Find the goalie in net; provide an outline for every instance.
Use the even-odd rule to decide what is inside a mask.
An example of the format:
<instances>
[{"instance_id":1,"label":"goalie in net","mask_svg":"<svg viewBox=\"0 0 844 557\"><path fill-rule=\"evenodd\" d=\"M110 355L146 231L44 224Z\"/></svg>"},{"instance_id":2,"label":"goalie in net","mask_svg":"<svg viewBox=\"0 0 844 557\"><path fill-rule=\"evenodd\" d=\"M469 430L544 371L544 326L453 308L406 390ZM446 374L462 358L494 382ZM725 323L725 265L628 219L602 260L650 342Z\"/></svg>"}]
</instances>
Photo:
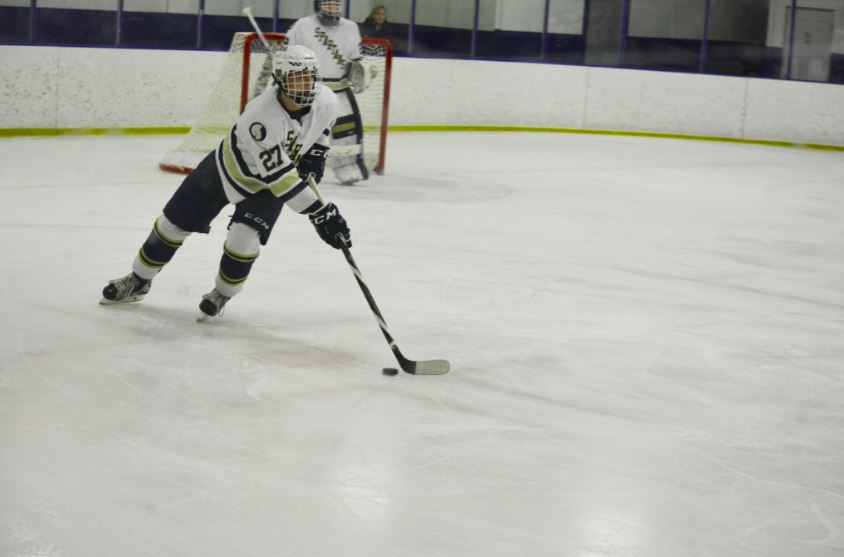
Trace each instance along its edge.
<instances>
[{"instance_id":1,"label":"goalie in net","mask_svg":"<svg viewBox=\"0 0 844 557\"><path fill-rule=\"evenodd\" d=\"M332 131L332 146L329 163L338 181L349 184L366 179L370 172L383 173L385 163L388 110L393 46L385 39L361 39L356 23L339 16L341 5L338 0L314 0L315 13L299 20L292 26L288 35L267 32L264 36L270 48L269 57L264 43L253 33L236 33L220 76L203 112L180 145L161 160L160 167L167 171L188 173L193 169L208 151L216 147L250 99L262 92L270 81L272 53L291 45L301 44L314 51L320 62L323 82L336 93L341 104L338 120Z\"/></svg>"},{"instance_id":2,"label":"goalie in net","mask_svg":"<svg viewBox=\"0 0 844 557\"><path fill-rule=\"evenodd\" d=\"M300 19L288 30L287 38L290 45L302 45L312 50L320 61L324 83L336 93L340 102L340 111L337 122L332 131L332 147L361 146L361 152L337 155L337 150L330 166L341 183L350 184L367 179L369 175L363 157L363 126L355 93L362 93L371 85L372 69L361 53L361 36L356 23L341 16L342 2L338 0L314 0L314 14Z\"/></svg>"}]
</instances>

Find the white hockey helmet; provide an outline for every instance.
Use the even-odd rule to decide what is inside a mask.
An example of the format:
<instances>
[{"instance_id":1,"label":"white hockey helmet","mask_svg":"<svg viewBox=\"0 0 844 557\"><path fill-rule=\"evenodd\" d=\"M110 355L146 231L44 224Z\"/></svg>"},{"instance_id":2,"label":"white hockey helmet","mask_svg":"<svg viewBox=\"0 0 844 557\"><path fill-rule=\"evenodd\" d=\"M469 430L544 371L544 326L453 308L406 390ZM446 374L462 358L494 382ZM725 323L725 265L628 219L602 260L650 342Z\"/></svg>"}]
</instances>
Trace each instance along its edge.
<instances>
[{"instance_id":1,"label":"white hockey helmet","mask_svg":"<svg viewBox=\"0 0 844 557\"><path fill-rule=\"evenodd\" d=\"M341 16L342 0L314 0L314 9L323 25L334 25L338 23Z\"/></svg>"},{"instance_id":2,"label":"white hockey helmet","mask_svg":"<svg viewBox=\"0 0 844 557\"><path fill-rule=\"evenodd\" d=\"M297 105L304 107L312 104L316 96L316 84L320 81L318 60L312 50L300 45L293 45L274 54L272 64L274 77L284 95Z\"/></svg>"}]
</instances>

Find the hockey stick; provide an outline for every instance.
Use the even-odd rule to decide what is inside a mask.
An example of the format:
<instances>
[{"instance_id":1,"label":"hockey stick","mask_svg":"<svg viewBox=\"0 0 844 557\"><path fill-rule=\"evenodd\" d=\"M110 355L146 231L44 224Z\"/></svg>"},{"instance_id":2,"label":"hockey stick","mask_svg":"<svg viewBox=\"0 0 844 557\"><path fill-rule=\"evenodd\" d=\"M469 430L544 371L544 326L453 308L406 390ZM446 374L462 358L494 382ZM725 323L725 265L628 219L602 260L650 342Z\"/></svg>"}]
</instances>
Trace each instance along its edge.
<instances>
[{"instance_id":1,"label":"hockey stick","mask_svg":"<svg viewBox=\"0 0 844 557\"><path fill-rule=\"evenodd\" d=\"M373 295L364 281L361 273L351 254L350 250L343 242L341 249L364 296L381 330L401 368L406 373L418 375L440 375L448 373L451 367L447 360L436 360L416 361L406 358L401 352L396 342L389 333L386 322L376 304ZM308 175L308 184L324 205L325 201L315 182L313 175Z\"/></svg>"},{"instance_id":2,"label":"hockey stick","mask_svg":"<svg viewBox=\"0 0 844 557\"><path fill-rule=\"evenodd\" d=\"M261 41L268 52L271 50L270 46L258 25L253 15L250 7L247 6L242 9L242 14L247 17L250 23Z\"/></svg>"}]
</instances>

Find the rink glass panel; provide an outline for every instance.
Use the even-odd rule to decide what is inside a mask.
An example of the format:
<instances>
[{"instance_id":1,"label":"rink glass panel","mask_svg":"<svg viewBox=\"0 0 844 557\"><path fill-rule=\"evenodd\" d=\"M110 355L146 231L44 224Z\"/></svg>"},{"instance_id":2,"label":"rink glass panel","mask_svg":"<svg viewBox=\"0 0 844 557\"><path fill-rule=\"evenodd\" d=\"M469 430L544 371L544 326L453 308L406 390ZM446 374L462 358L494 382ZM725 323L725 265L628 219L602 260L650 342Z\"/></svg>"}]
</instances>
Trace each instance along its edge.
<instances>
[{"instance_id":1,"label":"rink glass panel","mask_svg":"<svg viewBox=\"0 0 844 557\"><path fill-rule=\"evenodd\" d=\"M844 84L844 0L519 0L384 0L389 26L386 38L392 42L397 56L480 59L628 68L835 83ZM242 4L219 0L38 0L0 0L0 43L22 44L227 50L235 32L249 29L240 11ZM311 0L255 0L250 3L259 25L266 31L285 32L295 20L313 12ZM347 0L344 12L361 24L373 3L360 0Z\"/></svg>"}]
</instances>

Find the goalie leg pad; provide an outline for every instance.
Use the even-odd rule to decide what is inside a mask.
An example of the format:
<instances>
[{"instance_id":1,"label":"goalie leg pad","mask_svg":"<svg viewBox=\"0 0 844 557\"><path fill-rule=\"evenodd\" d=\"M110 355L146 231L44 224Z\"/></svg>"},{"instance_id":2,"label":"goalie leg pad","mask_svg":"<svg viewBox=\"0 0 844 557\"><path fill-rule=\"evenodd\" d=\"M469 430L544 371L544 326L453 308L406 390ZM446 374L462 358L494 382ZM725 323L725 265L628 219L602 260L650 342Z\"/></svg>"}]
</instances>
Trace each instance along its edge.
<instances>
[{"instance_id":1,"label":"goalie leg pad","mask_svg":"<svg viewBox=\"0 0 844 557\"><path fill-rule=\"evenodd\" d=\"M215 286L220 293L230 298L241 291L252 267L260 252L260 239L258 230L246 224L237 222L230 226L224 246L218 274L215 281Z\"/></svg>"},{"instance_id":2,"label":"goalie leg pad","mask_svg":"<svg viewBox=\"0 0 844 557\"><path fill-rule=\"evenodd\" d=\"M353 155L330 154L331 167L339 181L345 184L350 184L358 181L365 180L369 177L369 173L365 165L363 155L363 127L359 109L353 93L350 89L337 92L337 97L340 102L340 114L332 131L332 146L360 146L358 153Z\"/></svg>"},{"instance_id":3,"label":"goalie leg pad","mask_svg":"<svg viewBox=\"0 0 844 557\"><path fill-rule=\"evenodd\" d=\"M164 214L168 220L183 231L206 233L210 232L210 223L228 203L217 168L213 151L202 160L195 170L188 175L170 199L164 208Z\"/></svg>"}]
</instances>

